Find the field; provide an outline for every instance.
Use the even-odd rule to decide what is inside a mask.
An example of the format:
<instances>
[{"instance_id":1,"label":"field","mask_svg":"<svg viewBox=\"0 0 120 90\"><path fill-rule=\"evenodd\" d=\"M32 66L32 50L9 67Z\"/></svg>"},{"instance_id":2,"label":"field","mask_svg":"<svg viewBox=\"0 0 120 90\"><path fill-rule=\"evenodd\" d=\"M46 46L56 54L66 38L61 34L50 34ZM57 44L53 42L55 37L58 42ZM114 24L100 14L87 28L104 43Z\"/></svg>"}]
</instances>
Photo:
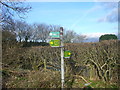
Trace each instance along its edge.
<instances>
[{"instance_id":1,"label":"field","mask_svg":"<svg viewBox=\"0 0 120 90\"><path fill-rule=\"evenodd\" d=\"M21 47L18 43L13 46L14 45L8 46L5 43L2 48L2 71L1 69L2 74L3 84L3 88L60 88L61 86L60 73L60 48L53 48L49 46L43 46L25 47ZM119 74L119 63L120 63L119 59L119 55L118 51L120 42L115 40L111 40L107 41L103 41L96 43L69 43L65 44L65 50L70 50L72 54L70 58L68 59L64 59L65 63L65 82L64 87L67 88L84 88L86 83L90 83L89 87L90 86L93 88L118 88L120 85Z\"/></svg>"}]
</instances>

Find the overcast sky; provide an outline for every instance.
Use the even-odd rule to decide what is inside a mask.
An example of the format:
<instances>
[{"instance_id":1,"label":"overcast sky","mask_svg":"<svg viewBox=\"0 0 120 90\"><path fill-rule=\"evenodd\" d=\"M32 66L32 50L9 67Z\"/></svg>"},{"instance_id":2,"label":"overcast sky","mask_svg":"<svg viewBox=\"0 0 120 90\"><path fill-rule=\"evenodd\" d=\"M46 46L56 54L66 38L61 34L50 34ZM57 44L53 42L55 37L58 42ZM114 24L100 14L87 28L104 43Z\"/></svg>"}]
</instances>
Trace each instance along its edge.
<instances>
[{"instance_id":1,"label":"overcast sky","mask_svg":"<svg viewBox=\"0 0 120 90\"><path fill-rule=\"evenodd\" d=\"M63 26L64 28L69 30L73 30L78 33L86 35L90 37L98 37L103 34L112 33L113 33L117 34L118 30L118 3L112 2L76 2L27 2L28 5L29 3L32 7L32 11L29 13L27 15L26 21L31 24L34 23L45 23L49 25L50 24ZM93 0L96 1L98 0Z\"/></svg>"}]
</instances>

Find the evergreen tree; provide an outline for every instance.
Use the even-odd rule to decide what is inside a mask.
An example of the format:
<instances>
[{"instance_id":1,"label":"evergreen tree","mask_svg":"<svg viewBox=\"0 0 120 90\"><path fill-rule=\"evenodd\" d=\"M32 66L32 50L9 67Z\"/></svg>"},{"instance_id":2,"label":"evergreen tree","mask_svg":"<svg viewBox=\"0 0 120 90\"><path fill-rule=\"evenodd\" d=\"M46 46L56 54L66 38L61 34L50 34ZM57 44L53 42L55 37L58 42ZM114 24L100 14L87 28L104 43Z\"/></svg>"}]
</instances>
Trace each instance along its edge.
<instances>
[{"instance_id":1,"label":"evergreen tree","mask_svg":"<svg viewBox=\"0 0 120 90\"><path fill-rule=\"evenodd\" d=\"M117 40L118 39L116 35L112 34L107 34L100 36L99 41L106 40L113 40L113 39Z\"/></svg>"}]
</instances>

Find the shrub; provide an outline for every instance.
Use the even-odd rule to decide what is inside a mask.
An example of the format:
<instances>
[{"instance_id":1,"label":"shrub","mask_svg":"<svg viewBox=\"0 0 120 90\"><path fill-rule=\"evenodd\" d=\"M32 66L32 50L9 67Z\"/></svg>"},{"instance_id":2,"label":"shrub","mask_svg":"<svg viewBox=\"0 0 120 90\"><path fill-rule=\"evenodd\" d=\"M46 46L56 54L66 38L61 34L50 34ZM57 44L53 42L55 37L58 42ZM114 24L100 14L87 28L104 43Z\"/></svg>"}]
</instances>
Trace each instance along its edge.
<instances>
[{"instance_id":1,"label":"shrub","mask_svg":"<svg viewBox=\"0 0 120 90\"><path fill-rule=\"evenodd\" d=\"M114 40L118 39L116 35L112 34L107 34L100 36L99 41L106 40L113 40L114 38Z\"/></svg>"},{"instance_id":2,"label":"shrub","mask_svg":"<svg viewBox=\"0 0 120 90\"><path fill-rule=\"evenodd\" d=\"M118 48L119 44L117 40L110 40L108 41L104 41L97 43L79 43L81 44L69 43L65 44L65 48L66 50L70 50L72 54L70 59L65 59L65 77L67 78L66 81L66 87L71 87L75 84L72 84L75 82L75 78L72 77L75 75L80 75L84 77L87 77L88 81L89 79L94 80L100 80L105 83L115 83L115 85L118 81L118 71L117 73L118 67ZM48 84L43 84L42 81L41 80L50 75L52 75L48 73L47 72L46 75L43 74L46 72L41 72L41 75L39 71L44 70L49 70L53 73L57 71L59 72L60 70L61 59L60 58L60 48L53 48L49 46L34 46L36 47L20 48L13 48L7 49L7 51L3 53L3 63L9 65L8 67L22 69L27 69L31 70L38 71L39 75L43 76L46 76L41 79L39 78L40 82L37 83L42 83L40 86L37 84L33 85L34 88L34 86L43 87L52 87L49 81L44 81ZM49 79L47 80L53 80L52 82L56 82L53 78ZM35 77L36 76L35 78L39 77L36 73ZM33 74L32 72L33 76L35 73Z\"/></svg>"}]
</instances>

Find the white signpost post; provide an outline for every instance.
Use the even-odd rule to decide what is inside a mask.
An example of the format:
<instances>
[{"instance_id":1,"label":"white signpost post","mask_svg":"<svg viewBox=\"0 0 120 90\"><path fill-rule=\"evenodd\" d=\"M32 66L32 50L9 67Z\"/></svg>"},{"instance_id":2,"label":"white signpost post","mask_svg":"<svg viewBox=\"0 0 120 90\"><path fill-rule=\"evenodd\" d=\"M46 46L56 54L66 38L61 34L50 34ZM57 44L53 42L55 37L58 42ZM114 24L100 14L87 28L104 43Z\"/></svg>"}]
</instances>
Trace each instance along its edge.
<instances>
[{"instance_id":1,"label":"white signpost post","mask_svg":"<svg viewBox=\"0 0 120 90\"><path fill-rule=\"evenodd\" d=\"M64 57L67 58L69 58L71 54L70 51L65 51L64 53L64 49L63 38L63 27L60 27L60 32L50 32L49 34L52 39L50 42L49 42L51 47L60 47L61 49L61 87L63 90L64 86ZM59 42L60 40L60 44L59 46ZM65 56L64 54L65 52Z\"/></svg>"},{"instance_id":2,"label":"white signpost post","mask_svg":"<svg viewBox=\"0 0 120 90\"><path fill-rule=\"evenodd\" d=\"M61 86L63 89L64 85L64 50L63 37L63 27L60 27L60 32L61 44L61 82L62 84Z\"/></svg>"}]
</instances>

